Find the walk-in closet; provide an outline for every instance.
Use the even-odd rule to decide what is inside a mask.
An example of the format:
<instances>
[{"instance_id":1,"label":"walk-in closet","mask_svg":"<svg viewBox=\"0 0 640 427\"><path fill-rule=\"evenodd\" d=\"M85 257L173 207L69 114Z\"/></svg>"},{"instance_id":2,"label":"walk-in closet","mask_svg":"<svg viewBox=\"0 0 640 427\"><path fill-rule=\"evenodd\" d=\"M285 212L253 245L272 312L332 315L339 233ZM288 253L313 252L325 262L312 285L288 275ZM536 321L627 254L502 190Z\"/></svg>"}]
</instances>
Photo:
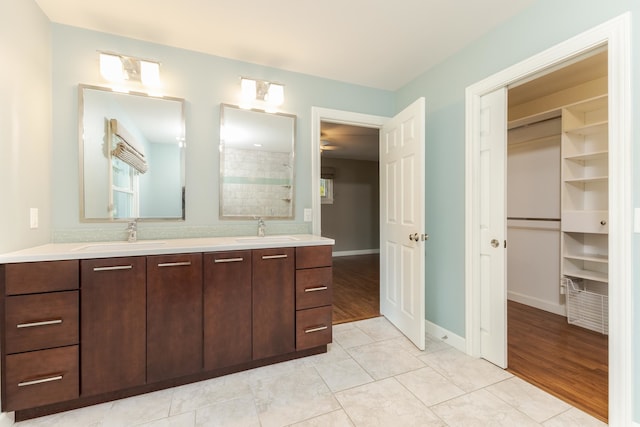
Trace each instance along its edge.
<instances>
[{"instance_id":1,"label":"walk-in closet","mask_svg":"<svg viewBox=\"0 0 640 427\"><path fill-rule=\"evenodd\" d=\"M602 49L586 57L576 59L551 72L510 88L508 95L507 202L507 261L509 370L602 419L607 418L608 281L608 108L607 51ZM570 345L578 342L585 344L584 348Z\"/></svg>"}]
</instances>

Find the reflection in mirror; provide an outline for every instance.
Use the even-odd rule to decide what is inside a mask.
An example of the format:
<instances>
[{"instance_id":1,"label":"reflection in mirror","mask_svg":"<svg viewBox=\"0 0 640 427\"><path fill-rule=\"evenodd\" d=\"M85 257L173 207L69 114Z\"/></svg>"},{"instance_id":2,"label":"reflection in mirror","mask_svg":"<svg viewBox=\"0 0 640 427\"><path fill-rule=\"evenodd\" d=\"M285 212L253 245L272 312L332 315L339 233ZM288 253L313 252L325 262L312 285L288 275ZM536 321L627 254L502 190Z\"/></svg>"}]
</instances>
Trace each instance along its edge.
<instances>
[{"instance_id":1,"label":"reflection in mirror","mask_svg":"<svg viewBox=\"0 0 640 427\"><path fill-rule=\"evenodd\" d=\"M79 119L80 149L80 184L81 188L80 213L81 221L108 221L125 220L129 218L183 220L185 216L184 205L185 177L185 147L184 100L176 98L155 98L144 95L114 92L109 89L84 85L80 85Z\"/></svg>"},{"instance_id":2,"label":"reflection in mirror","mask_svg":"<svg viewBox=\"0 0 640 427\"><path fill-rule=\"evenodd\" d=\"M247 110L222 103L221 107L220 164L220 217L225 218L252 218L289 219L294 217L293 202L294 186L294 152L296 116L280 113L267 113L255 110Z\"/></svg>"}]
</instances>

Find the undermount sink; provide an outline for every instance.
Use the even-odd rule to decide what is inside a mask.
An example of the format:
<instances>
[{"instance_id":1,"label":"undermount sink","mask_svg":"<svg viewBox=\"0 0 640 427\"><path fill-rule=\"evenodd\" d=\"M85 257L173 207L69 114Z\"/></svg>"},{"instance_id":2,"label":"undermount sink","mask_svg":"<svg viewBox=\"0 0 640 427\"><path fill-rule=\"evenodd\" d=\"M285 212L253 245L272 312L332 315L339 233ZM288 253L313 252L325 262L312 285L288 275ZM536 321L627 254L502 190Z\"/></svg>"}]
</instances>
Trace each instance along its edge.
<instances>
[{"instance_id":1,"label":"undermount sink","mask_svg":"<svg viewBox=\"0 0 640 427\"><path fill-rule=\"evenodd\" d=\"M161 247L167 243L164 241L137 241L135 242L111 242L103 243L89 244L73 249L75 251L85 252L108 251L127 250L150 249Z\"/></svg>"},{"instance_id":2,"label":"undermount sink","mask_svg":"<svg viewBox=\"0 0 640 427\"><path fill-rule=\"evenodd\" d=\"M275 236L253 237L241 237L234 239L239 243L260 243L285 242L298 241L299 239L295 237L291 236L283 235L273 235Z\"/></svg>"}]
</instances>

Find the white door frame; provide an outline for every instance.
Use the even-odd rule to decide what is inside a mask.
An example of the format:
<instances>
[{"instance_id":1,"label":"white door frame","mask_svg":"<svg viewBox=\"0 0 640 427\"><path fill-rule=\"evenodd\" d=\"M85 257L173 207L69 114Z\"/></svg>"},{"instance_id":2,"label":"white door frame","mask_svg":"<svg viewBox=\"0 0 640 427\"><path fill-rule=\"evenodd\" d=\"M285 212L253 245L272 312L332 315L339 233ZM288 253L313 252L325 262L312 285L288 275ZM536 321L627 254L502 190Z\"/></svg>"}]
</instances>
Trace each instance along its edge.
<instances>
[{"instance_id":1,"label":"white door frame","mask_svg":"<svg viewBox=\"0 0 640 427\"><path fill-rule=\"evenodd\" d=\"M320 167L321 163L320 150L320 142L321 122L324 121L335 123L364 127L381 129L384 123L388 121L389 117L378 116L318 107L312 107L311 136L311 175L312 197L312 233L315 235L321 235L321 207L320 184Z\"/></svg>"},{"instance_id":2,"label":"white door frame","mask_svg":"<svg viewBox=\"0 0 640 427\"><path fill-rule=\"evenodd\" d=\"M480 354L480 328L479 225L478 207L480 194L478 189L479 163L479 108L481 96L501 87L505 87L599 46L608 45L609 144L609 282L616 285L609 288L609 353L609 424L614 425L631 425L633 417L632 370L632 265L632 199L631 82L631 16L628 12L466 88L466 140L465 249L466 335L467 353L476 356Z\"/></svg>"}]
</instances>

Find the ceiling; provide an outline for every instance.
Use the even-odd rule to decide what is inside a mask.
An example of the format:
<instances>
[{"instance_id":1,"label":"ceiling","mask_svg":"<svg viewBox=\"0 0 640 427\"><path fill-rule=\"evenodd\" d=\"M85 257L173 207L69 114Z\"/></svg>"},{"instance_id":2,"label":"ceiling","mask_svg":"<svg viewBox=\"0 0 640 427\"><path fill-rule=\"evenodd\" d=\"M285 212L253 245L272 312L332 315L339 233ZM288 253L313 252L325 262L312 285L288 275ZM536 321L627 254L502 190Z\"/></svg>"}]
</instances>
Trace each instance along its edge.
<instances>
[{"instance_id":1,"label":"ceiling","mask_svg":"<svg viewBox=\"0 0 640 427\"><path fill-rule=\"evenodd\" d=\"M378 161L379 157L379 129L326 122L321 122L321 156L329 158L337 158L372 161Z\"/></svg>"},{"instance_id":2,"label":"ceiling","mask_svg":"<svg viewBox=\"0 0 640 427\"><path fill-rule=\"evenodd\" d=\"M540 76L534 76L532 80L509 89L508 101L510 106L522 104L544 96L552 94L568 87L574 86L607 76L608 72L608 52L605 50L592 55L588 55L585 59L580 58L568 64L560 64L559 69L543 71L544 75Z\"/></svg>"},{"instance_id":3,"label":"ceiling","mask_svg":"<svg viewBox=\"0 0 640 427\"><path fill-rule=\"evenodd\" d=\"M467 45L497 25L522 11L536 0L321 0L279 0L275 2L260 0L109 0L35 0L49 19L54 22L200 52L233 59L385 90L396 90Z\"/></svg>"}]
</instances>

